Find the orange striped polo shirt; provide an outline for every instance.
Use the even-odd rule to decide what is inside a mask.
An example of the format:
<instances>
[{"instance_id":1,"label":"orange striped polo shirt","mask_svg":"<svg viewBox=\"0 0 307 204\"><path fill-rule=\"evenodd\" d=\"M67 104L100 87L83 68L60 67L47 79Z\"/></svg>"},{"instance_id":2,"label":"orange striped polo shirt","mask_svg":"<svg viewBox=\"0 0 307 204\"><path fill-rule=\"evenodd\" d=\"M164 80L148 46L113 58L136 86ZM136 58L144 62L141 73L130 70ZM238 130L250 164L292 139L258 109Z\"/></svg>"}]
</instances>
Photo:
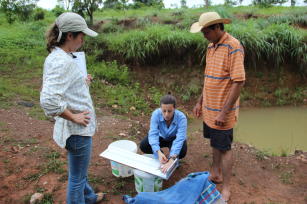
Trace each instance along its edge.
<instances>
[{"instance_id":1,"label":"orange striped polo shirt","mask_svg":"<svg viewBox=\"0 0 307 204\"><path fill-rule=\"evenodd\" d=\"M225 32L225 33L219 41L219 42L215 44L211 43L208 46L206 56L206 63L204 76L203 101L202 105L203 119L206 124L210 127L216 129L225 130L233 128L237 120L238 113L239 107L239 97L238 99L226 117L226 123L223 127L215 125L215 119L220 112L226 102L226 100L230 91L230 88L233 81L245 81L244 58L244 51L242 46L239 41L229 34Z\"/></svg>"}]
</instances>

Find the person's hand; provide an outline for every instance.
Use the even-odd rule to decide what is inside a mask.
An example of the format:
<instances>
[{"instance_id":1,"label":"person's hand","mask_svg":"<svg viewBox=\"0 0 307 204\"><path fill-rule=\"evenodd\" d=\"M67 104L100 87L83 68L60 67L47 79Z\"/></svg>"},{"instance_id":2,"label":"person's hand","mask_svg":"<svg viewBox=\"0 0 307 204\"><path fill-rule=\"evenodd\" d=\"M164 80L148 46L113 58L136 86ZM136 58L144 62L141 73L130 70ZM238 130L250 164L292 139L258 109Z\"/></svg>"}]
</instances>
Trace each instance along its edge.
<instances>
[{"instance_id":1,"label":"person's hand","mask_svg":"<svg viewBox=\"0 0 307 204\"><path fill-rule=\"evenodd\" d=\"M94 78L90 75L92 74L88 74L86 79L86 83L89 85L90 85L93 79Z\"/></svg>"},{"instance_id":2,"label":"person's hand","mask_svg":"<svg viewBox=\"0 0 307 204\"><path fill-rule=\"evenodd\" d=\"M168 160L166 156L159 150L158 153L159 160L161 164L164 164L168 162Z\"/></svg>"},{"instance_id":3,"label":"person's hand","mask_svg":"<svg viewBox=\"0 0 307 204\"><path fill-rule=\"evenodd\" d=\"M87 116L90 112L89 111L85 111L80 113L74 114L73 113L73 117L72 121L75 123L79 124L83 126L87 126L89 122L90 118L91 117Z\"/></svg>"},{"instance_id":4,"label":"person's hand","mask_svg":"<svg viewBox=\"0 0 307 204\"><path fill-rule=\"evenodd\" d=\"M202 108L200 103L199 102L194 106L193 111L194 114L198 119L201 115Z\"/></svg>"},{"instance_id":5,"label":"person's hand","mask_svg":"<svg viewBox=\"0 0 307 204\"><path fill-rule=\"evenodd\" d=\"M168 162L163 165L161 165L161 169L162 173L166 173L169 168L171 167L174 162L174 160L173 159L169 159Z\"/></svg>"},{"instance_id":6,"label":"person's hand","mask_svg":"<svg viewBox=\"0 0 307 204\"><path fill-rule=\"evenodd\" d=\"M224 113L223 111L219 113L215 120L215 125L220 126L224 126L226 122L226 113Z\"/></svg>"}]
</instances>

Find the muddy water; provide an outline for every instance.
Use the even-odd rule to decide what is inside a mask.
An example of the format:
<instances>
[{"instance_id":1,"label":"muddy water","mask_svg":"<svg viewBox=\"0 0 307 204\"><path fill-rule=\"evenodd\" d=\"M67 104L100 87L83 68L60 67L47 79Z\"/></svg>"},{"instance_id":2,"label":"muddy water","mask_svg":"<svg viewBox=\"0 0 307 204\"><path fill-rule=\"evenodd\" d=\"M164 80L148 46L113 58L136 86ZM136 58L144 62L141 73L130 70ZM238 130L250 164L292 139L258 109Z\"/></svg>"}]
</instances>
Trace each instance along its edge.
<instances>
[{"instance_id":1,"label":"muddy water","mask_svg":"<svg viewBox=\"0 0 307 204\"><path fill-rule=\"evenodd\" d=\"M239 121L234 130L235 136L235 141L237 141L255 146L256 148L276 155L280 155L284 153L291 154L296 150L302 150L307 151L307 107L276 107L272 108L260 108L246 109L242 108L240 111ZM202 121L194 120L189 125L191 130L199 129L202 125Z\"/></svg>"}]
</instances>

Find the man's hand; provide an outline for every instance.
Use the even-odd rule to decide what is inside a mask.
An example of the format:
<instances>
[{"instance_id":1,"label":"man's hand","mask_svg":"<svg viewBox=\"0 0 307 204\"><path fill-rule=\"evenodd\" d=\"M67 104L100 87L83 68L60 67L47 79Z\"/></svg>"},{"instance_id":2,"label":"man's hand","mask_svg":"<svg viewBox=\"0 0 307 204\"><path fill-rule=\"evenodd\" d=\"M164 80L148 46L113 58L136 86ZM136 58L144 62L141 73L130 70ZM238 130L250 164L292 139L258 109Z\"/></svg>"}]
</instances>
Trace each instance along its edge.
<instances>
[{"instance_id":1,"label":"man's hand","mask_svg":"<svg viewBox=\"0 0 307 204\"><path fill-rule=\"evenodd\" d=\"M89 122L90 118L91 117L87 116L90 112L89 111L85 111L80 113L74 114L73 113L72 122L85 126L87 126Z\"/></svg>"},{"instance_id":2,"label":"man's hand","mask_svg":"<svg viewBox=\"0 0 307 204\"><path fill-rule=\"evenodd\" d=\"M219 113L215 120L215 125L220 126L224 126L226 121L226 113L224 113L223 111Z\"/></svg>"},{"instance_id":3,"label":"man's hand","mask_svg":"<svg viewBox=\"0 0 307 204\"><path fill-rule=\"evenodd\" d=\"M159 150L158 153L159 160L161 164L164 164L168 162L168 160L166 156Z\"/></svg>"},{"instance_id":4,"label":"man's hand","mask_svg":"<svg viewBox=\"0 0 307 204\"><path fill-rule=\"evenodd\" d=\"M200 117L202 113L201 114L202 109L201 104L199 102L194 106L193 111L194 115L198 118Z\"/></svg>"}]
</instances>

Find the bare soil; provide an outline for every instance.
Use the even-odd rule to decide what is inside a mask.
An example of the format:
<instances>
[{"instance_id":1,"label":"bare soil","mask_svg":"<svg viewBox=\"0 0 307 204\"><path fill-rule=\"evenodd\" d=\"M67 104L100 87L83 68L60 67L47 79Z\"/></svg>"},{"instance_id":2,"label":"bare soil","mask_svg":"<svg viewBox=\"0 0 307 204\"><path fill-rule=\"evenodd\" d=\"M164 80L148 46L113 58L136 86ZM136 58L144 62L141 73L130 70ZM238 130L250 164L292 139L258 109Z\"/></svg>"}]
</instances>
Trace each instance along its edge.
<instances>
[{"instance_id":1,"label":"bare soil","mask_svg":"<svg viewBox=\"0 0 307 204\"><path fill-rule=\"evenodd\" d=\"M29 108L18 106L13 108L0 110L0 178L1 182L0 193L0 203L15 203L27 203L30 196L36 192L52 195L53 203L65 203L65 197L67 180L66 151L55 144L52 138L53 122L46 120L38 120L29 116ZM255 204L284 203L303 204L307 203L307 153L299 152L295 155L286 157L268 157L261 155L252 147L238 143L234 143L233 150L235 160L233 171L231 204L251 203ZM106 159L99 157L100 153L105 150L110 143L119 139L129 139L138 143L145 136L148 129L148 120L143 118L130 118L118 115L114 115L105 110L97 110L99 114L98 118L99 128L97 133L93 138L93 152L89 175L91 183L97 191L107 192L106 200L101 203L122 204L122 198L123 194L136 195L133 177L127 178L116 178L111 174L110 163ZM163 189L170 187L191 172L208 171L212 162L211 152L209 142L202 137L202 132L201 128L188 131L188 154L182 161L180 166L169 180L163 182ZM44 174L43 167L48 161L48 155L53 152L58 152L61 156L56 160L66 162L62 166L66 171L57 173L50 171ZM222 184L218 184L217 188L221 190ZM40 175L39 177L32 179L34 175Z\"/></svg>"}]
</instances>

